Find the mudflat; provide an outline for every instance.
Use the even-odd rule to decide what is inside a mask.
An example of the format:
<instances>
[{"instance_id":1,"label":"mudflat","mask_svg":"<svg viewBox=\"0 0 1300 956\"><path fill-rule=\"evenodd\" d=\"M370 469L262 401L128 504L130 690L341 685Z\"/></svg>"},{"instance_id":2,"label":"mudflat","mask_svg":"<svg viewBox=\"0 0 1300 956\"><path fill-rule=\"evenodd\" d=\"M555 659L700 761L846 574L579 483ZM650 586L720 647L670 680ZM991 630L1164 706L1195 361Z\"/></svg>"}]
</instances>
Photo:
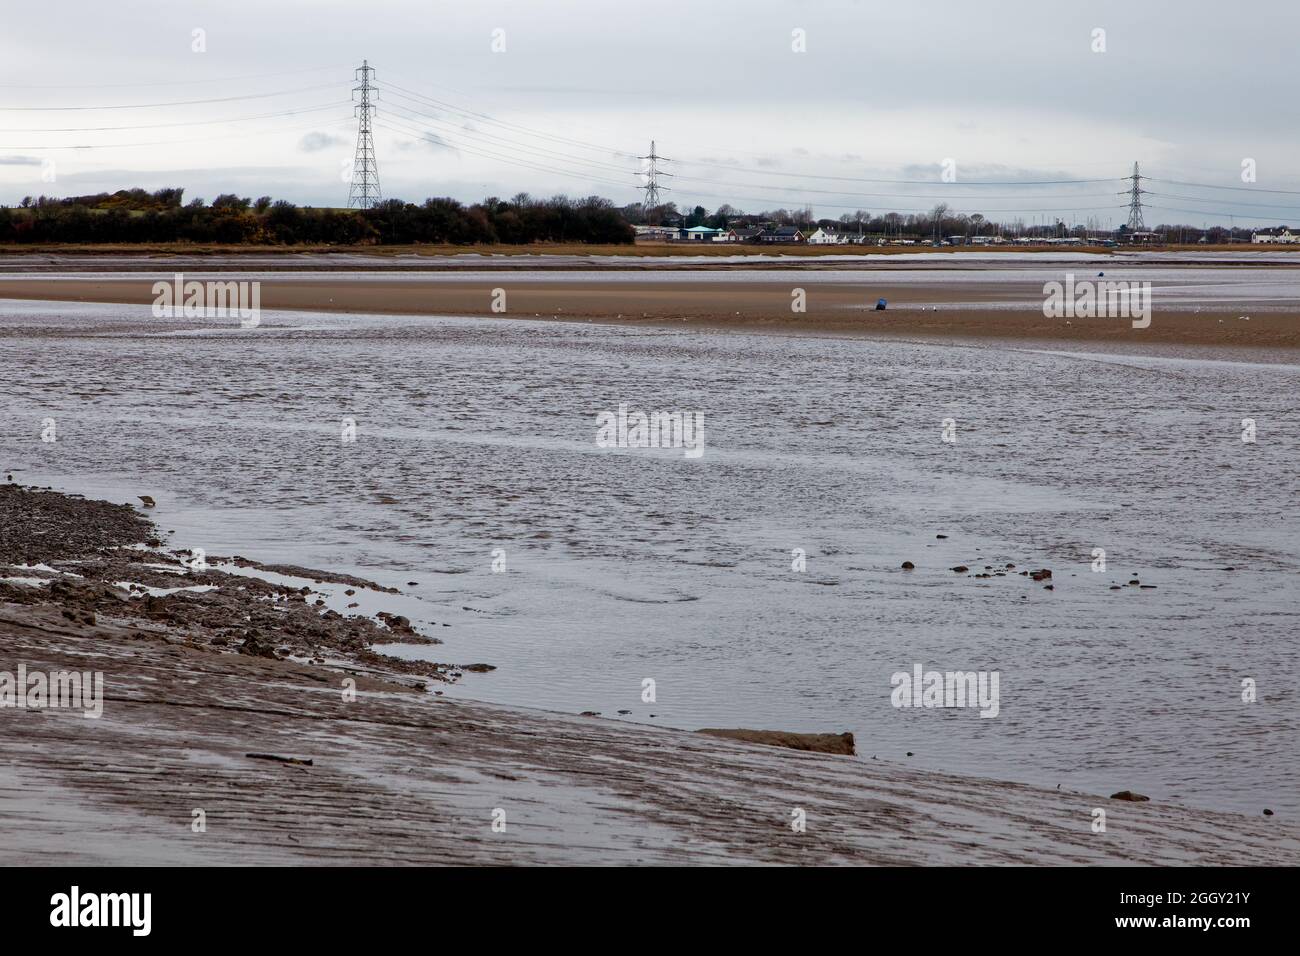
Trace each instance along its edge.
<instances>
[{"instance_id":1,"label":"mudflat","mask_svg":"<svg viewBox=\"0 0 1300 956\"><path fill-rule=\"evenodd\" d=\"M943 273L918 270L903 281L893 277L827 280L817 269L769 280L664 274L655 281L612 281L597 271L536 276L508 271L472 277L401 274L378 277L252 274L261 284L261 308L321 312L448 315L719 328L761 331L937 338L978 338L1296 349L1300 347L1300 305L1256 309L1247 302L1221 301L1163 306L1157 301L1149 328L1134 328L1130 318L1047 318L1041 310L1043 282L1055 274L1008 277L1005 282L969 281ZM125 278L32 276L0 282L0 298L59 301L152 304L154 277ZM793 289L803 289L806 312L792 311ZM874 308L881 297L888 302L885 311Z\"/></svg>"},{"instance_id":2,"label":"mudflat","mask_svg":"<svg viewBox=\"0 0 1300 956\"><path fill-rule=\"evenodd\" d=\"M434 688L450 675L427 663L391 661L373 649L392 624L320 613L286 586L186 565L187 556L123 545L124 538L151 536L151 525L125 507L9 485L0 494L6 520L0 548L0 636L8 665L29 672L99 671L105 676L101 718L68 709L0 708L0 808L8 835L0 855L4 865L143 863L499 863L1236 864L1292 864L1300 861L1300 829L1275 817L1250 817L911 769L896 762L798 751L695 733L439 698ZM1092 832L1093 810L1106 809L1107 832ZM135 584L164 577L172 588Z\"/></svg>"}]
</instances>

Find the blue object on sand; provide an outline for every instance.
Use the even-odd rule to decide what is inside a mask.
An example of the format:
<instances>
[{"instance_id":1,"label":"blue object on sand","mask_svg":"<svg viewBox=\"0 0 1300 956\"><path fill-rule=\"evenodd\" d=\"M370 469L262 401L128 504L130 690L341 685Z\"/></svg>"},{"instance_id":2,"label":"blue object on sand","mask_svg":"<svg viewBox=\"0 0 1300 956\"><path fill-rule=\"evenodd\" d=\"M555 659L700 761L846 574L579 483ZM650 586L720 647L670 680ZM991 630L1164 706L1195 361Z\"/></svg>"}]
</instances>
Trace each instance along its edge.
<instances>
[{"instance_id":1,"label":"blue object on sand","mask_svg":"<svg viewBox=\"0 0 1300 956\"><path fill-rule=\"evenodd\" d=\"M884 298L879 298L875 306L876 310L885 310L887 306L887 300Z\"/></svg>"}]
</instances>

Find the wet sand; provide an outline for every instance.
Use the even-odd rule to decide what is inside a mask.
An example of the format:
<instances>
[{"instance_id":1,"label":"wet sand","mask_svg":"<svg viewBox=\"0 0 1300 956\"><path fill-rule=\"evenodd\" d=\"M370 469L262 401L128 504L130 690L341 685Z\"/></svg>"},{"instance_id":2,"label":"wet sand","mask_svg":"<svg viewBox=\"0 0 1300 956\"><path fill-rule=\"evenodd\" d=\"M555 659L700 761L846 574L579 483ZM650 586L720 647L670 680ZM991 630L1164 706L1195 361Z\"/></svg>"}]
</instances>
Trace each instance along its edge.
<instances>
[{"instance_id":1,"label":"wet sand","mask_svg":"<svg viewBox=\"0 0 1300 956\"><path fill-rule=\"evenodd\" d=\"M870 758L871 742L858 741L862 759L782 749L687 732L448 700L424 688L428 663L405 669L370 650L386 629L366 620L345 626L355 641L338 641L327 612L320 633L300 624L319 613L302 601L285 611L296 623L252 637L229 634L232 607L251 614L290 600L286 590L205 570L193 576L216 590L174 592L161 607L110 583L131 562L133 580L180 556L113 546L150 531L121 506L5 488L0 562L48 562L47 568L0 568L0 576L36 575L56 582L0 584L0 634L8 653L3 669L104 671L104 714L96 721L71 710L2 710L0 812L7 826L0 864L212 863L217 864L673 863L884 864L1295 864L1300 861L1300 827L1276 817L1250 817L921 771ZM1108 812L1104 835L1090 829L1096 806ZM796 810L806 813L806 833L789 826ZM62 540L71 526L83 533L75 549ZM195 810L203 811L206 830L194 831ZM269 754L307 763L260 759L249 754Z\"/></svg>"},{"instance_id":2,"label":"wet sand","mask_svg":"<svg viewBox=\"0 0 1300 956\"><path fill-rule=\"evenodd\" d=\"M1157 303L1150 327L1136 330L1128 318L1046 319L1041 310L1043 278L1009 283L928 281L922 273L907 283L873 281L867 273L861 281L819 282L815 269L797 281L602 281L596 273L542 281L508 274L472 280L405 276L377 280L339 280L261 275L261 308L323 312L475 316L771 331L927 338L969 338L1124 343L1140 346L1153 343L1254 348L1300 348L1300 307L1293 311L1263 311L1233 304L1167 310ZM62 301L152 304L152 279L84 279L26 278L0 282L0 298ZM792 313L792 287L806 291L806 313ZM494 289L505 289L505 312L493 311ZM878 311L872 307L878 298L888 299L888 310Z\"/></svg>"}]
</instances>

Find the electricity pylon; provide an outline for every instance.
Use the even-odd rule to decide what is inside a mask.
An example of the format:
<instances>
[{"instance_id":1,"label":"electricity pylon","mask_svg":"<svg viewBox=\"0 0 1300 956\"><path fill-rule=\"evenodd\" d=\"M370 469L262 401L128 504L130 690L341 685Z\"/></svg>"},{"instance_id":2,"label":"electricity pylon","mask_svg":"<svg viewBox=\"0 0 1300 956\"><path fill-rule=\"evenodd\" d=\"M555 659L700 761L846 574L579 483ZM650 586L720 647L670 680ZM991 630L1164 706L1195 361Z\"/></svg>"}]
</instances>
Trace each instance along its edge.
<instances>
[{"instance_id":1,"label":"electricity pylon","mask_svg":"<svg viewBox=\"0 0 1300 956\"><path fill-rule=\"evenodd\" d=\"M371 94L375 91L371 83L371 75L376 71L368 66L368 61L363 61L363 67L356 69L356 78L359 83L352 92L362 94L355 108L359 121L357 142L348 201L348 208L370 209L382 200L375 155L371 123L374 106L371 101Z\"/></svg>"},{"instance_id":2,"label":"electricity pylon","mask_svg":"<svg viewBox=\"0 0 1300 956\"><path fill-rule=\"evenodd\" d=\"M643 207L647 215L660 204L658 177L673 175L658 169L658 162L671 160L656 153L655 143L652 139L650 154L638 158L648 161L648 167L645 173L646 180ZM668 191L668 186L662 188Z\"/></svg>"},{"instance_id":3,"label":"electricity pylon","mask_svg":"<svg viewBox=\"0 0 1300 956\"><path fill-rule=\"evenodd\" d=\"M1127 227L1131 232L1146 231L1143 214L1143 206L1140 197L1145 191L1141 189L1140 184L1142 177L1139 171L1139 164L1135 161L1132 175L1124 178L1132 180L1132 187L1126 192L1130 197Z\"/></svg>"}]
</instances>

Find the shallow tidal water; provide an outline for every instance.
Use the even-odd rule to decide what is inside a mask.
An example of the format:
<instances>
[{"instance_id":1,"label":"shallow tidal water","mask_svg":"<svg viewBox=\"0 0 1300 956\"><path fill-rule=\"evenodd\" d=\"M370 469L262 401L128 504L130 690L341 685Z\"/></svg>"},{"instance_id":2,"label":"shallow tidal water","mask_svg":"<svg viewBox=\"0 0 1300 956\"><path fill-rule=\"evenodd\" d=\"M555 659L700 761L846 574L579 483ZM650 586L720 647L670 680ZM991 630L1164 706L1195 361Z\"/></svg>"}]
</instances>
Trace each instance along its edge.
<instances>
[{"instance_id":1,"label":"shallow tidal water","mask_svg":"<svg viewBox=\"0 0 1300 956\"><path fill-rule=\"evenodd\" d=\"M1294 360L1238 361L1242 354L1088 352L983 342L968 345L478 319L267 313L257 330L222 322L153 320L146 307L0 301L0 464L18 480L126 502L147 493L170 546L360 574L403 589L402 612L445 644L395 651L455 663L490 662L497 671L466 676L448 695L657 724L854 732L862 759L898 759L939 770L1100 792L1134 789L1160 800L1246 812L1300 813L1300 404ZM596 447L596 415L624 404L643 411L700 411L705 453ZM923 669L999 672L999 713L891 706L891 674ZM1031 582L1018 571L1051 568L1051 581ZM1241 441L1243 418L1256 421L1256 442ZM43 420L53 418L58 441L42 442ZM1258 701L1242 701L1242 680L1254 680ZM342 440L342 419L355 419L356 441ZM943 419L954 420L956 442L942 442ZM1094 548L1106 550L1106 571L1094 571Z\"/></svg>"}]
</instances>

